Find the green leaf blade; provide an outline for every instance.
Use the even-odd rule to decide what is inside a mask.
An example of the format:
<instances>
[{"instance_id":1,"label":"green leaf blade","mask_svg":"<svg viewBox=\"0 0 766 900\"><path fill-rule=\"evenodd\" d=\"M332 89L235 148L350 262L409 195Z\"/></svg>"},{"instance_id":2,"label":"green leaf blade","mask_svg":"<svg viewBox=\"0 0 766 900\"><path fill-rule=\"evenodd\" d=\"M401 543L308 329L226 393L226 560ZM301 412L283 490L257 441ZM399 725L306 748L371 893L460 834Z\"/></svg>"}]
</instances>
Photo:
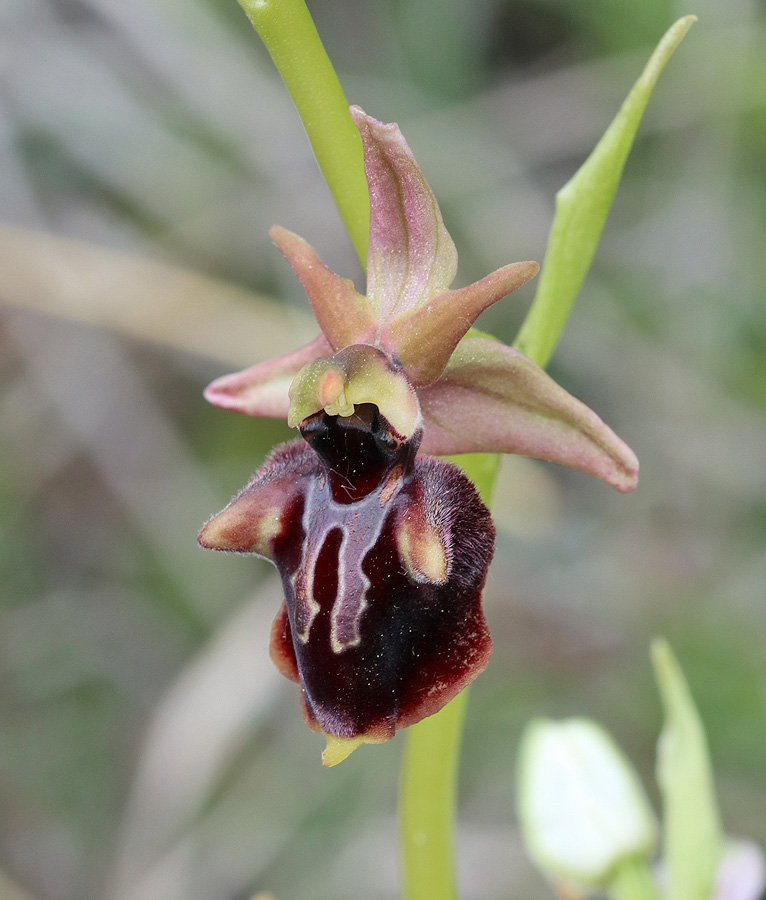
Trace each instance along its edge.
<instances>
[{"instance_id":1,"label":"green leaf blade","mask_svg":"<svg viewBox=\"0 0 766 900\"><path fill-rule=\"evenodd\" d=\"M687 16L677 21L664 35L613 121L589 157L569 182L556 195L556 210L535 299L518 335L515 347L542 366L546 365L554 350L571 308L593 260L624 166L651 94L666 63L697 17Z\"/></svg>"},{"instance_id":2,"label":"green leaf blade","mask_svg":"<svg viewBox=\"0 0 766 900\"><path fill-rule=\"evenodd\" d=\"M667 900L708 900L712 897L716 873L723 851L724 842L707 743L703 727L688 686L675 657L666 641L659 639L652 643L652 660L665 714L665 722L658 745L657 777L663 800L663 854L668 876Z\"/></svg>"}]
</instances>

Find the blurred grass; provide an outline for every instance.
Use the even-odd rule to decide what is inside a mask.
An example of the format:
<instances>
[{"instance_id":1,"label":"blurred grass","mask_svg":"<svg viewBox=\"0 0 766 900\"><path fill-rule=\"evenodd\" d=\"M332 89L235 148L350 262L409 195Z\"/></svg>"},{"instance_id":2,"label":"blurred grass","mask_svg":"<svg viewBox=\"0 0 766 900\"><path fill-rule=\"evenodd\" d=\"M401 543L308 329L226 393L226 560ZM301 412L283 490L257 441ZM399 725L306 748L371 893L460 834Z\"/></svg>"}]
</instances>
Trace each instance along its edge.
<instances>
[{"instance_id":1,"label":"blurred grass","mask_svg":"<svg viewBox=\"0 0 766 900\"><path fill-rule=\"evenodd\" d=\"M290 104L236 4L227 0L10 0L0 13L5 55L0 110L0 215L6 223L0 250L0 897L45 900L239 900L267 890L278 900L383 900L397 896L394 815L400 741L359 752L335 771L320 770L320 742L300 721L295 687L274 676L267 658L268 626L280 593L266 563L197 552L196 529L237 490L287 428L207 408L199 393L210 378L296 345L311 328L298 284L266 236L273 222L299 231L334 269L363 282ZM575 170L611 119L658 37L678 14L697 12L700 22L671 63L648 111L591 274L551 367L554 375L602 415L636 449L643 467L639 491L623 498L579 475L524 461L508 461L498 495L499 543L486 597L496 654L471 696L461 797L461 875L465 900L550 896L521 854L512 819L512 773L517 735L531 715L591 715L610 727L652 786L654 742L661 722L647 656L649 637L661 631L675 647L707 725L727 830L766 841L766 656L761 645L766 621L766 261L766 19L755 0L681 8L665 0L635 4L565 0L401 0L368 4L339 0L310 4L349 97L379 118L398 120L435 190L461 254L460 284L514 259L541 258L557 189ZM482 325L511 341L531 295L529 290L490 311Z\"/></svg>"}]
</instances>

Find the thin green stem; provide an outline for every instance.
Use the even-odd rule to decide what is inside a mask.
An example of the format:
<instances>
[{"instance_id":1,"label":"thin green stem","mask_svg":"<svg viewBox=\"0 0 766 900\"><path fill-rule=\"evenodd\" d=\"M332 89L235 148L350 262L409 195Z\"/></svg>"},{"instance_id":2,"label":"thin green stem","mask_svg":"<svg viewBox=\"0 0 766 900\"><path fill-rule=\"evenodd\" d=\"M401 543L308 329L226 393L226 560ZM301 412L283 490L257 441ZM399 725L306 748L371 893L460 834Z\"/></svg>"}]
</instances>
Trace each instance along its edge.
<instances>
[{"instance_id":1,"label":"thin green stem","mask_svg":"<svg viewBox=\"0 0 766 900\"><path fill-rule=\"evenodd\" d=\"M408 729L404 751L400 797L400 833L403 893L404 900L456 900L454 839L458 772L463 728L468 701L466 689L439 712ZM489 505L500 458L491 454L471 454L451 458L474 482L485 503Z\"/></svg>"},{"instance_id":2,"label":"thin green stem","mask_svg":"<svg viewBox=\"0 0 766 900\"><path fill-rule=\"evenodd\" d=\"M288 89L305 128L317 160L362 265L366 266L369 225L369 196L364 170L361 139L349 113L349 105L336 74L318 35L304 0L238 0L265 45Z\"/></svg>"},{"instance_id":3,"label":"thin green stem","mask_svg":"<svg viewBox=\"0 0 766 900\"><path fill-rule=\"evenodd\" d=\"M620 864L609 883L607 892L612 900L661 900L661 896L649 866L644 860L629 860Z\"/></svg>"},{"instance_id":4,"label":"thin green stem","mask_svg":"<svg viewBox=\"0 0 766 900\"><path fill-rule=\"evenodd\" d=\"M408 730L404 749L400 801L400 830L403 895L404 900L456 900L454 834L460 750L469 691L465 690L436 714L423 720Z\"/></svg>"}]
</instances>

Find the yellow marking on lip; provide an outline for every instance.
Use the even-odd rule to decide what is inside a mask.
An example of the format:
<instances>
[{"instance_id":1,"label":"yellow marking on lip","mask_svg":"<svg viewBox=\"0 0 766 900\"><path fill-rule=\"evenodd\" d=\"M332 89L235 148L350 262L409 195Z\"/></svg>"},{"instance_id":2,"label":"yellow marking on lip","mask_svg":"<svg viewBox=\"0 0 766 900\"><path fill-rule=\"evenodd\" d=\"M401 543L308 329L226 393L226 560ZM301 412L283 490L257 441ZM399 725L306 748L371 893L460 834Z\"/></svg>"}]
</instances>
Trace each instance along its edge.
<instances>
[{"instance_id":1,"label":"yellow marking on lip","mask_svg":"<svg viewBox=\"0 0 766 900\"><path fill-rule=\"evenodd\" d=\"M385 742L389 737L379 737L371 735L366 735L350 738L346 738L324 733L327 743L322 755L322 766L327 767L332 767L340 763L363 744L376 744Z\"/></svg>"},{"instance_id":2,"label":"yellow marking on lip","mask_svg":"<svg viewBox=\"0 0 766 900\"><path fill-rule=\"evenodd\" d=\"M254 552L264 555L271 555L271 542L278 537L282 530L281 507L273 507L263 512L259 526L259 532L258 539L253 548Z\"/></svg>"}]
</instances>

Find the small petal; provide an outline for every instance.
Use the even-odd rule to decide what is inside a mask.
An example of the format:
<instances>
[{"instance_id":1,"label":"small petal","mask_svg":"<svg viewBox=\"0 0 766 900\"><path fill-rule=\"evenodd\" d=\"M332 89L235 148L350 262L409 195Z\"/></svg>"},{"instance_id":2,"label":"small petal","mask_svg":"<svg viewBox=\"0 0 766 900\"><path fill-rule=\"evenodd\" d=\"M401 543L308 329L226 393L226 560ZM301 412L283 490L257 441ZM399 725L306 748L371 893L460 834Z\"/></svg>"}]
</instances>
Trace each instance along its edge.
<instances>
[{"instance_id":1,"label":"small petal","mask_svg":"<svg viewBox=\"0 0 766 900\"><path fill-rule=\"evenodd\" d=\"M441 378L419 391L425 430L421 451L437 455L474 452L512 453L554 462L589 473L624 492L632 491L637 484L638 462L634 454L594 412L569 394L532 361L516 351L490 338L468 336L460 342Z\"/></svg>"},{"instance_id":2,"label":"small petal","mask_svg":"<svg viewBox=\"0 0 766 900\"><path fill-rule=\"evenodd\" d=\"M396 316L382 333L381 342L403 366L412 384L417 387L431 383L441 375L456 347L484 310L520 287L537 274L540 266L535 262L520 262L503 267L470 286L438 294L424 306Z\"/></svg>"},{"instance_id":3,"label":"small petal","mask_svg":"<svg viewBox=\"0 0 766 900\"><path fill-rule=\"evenodd\" d=\"M436 293L449 289L457 270L457 254L455 246L444 225L437 202L397 125L393 123L383 123L367 115L356 105L349 110L362 136L365 171L369 188L371 213L368 259L368 295L381 325L385 326L394 316L422 306Z\"/></svg>"},{"instance_id":4,"label":"small petal","mask_svg":"<svg viewBox=\"0 0 766 900\"><path fill-rule=\"evenodd\" d=\"M332 351L324 335L320 335L310 344L297 350L239 372L216 379L204 391L205 398L216 406L258 417L286 418L289 410L289 388L296 374L311 360L329 355Z\"/></svg>"},{"instance_id":5,"label":"small petal","mask_svg":"<svg viewBox=\"0 0 766 900\"><path fill-rule=\"evenodd\" d=\"M375 335L377 324L371 305L366 296L358 294L351 281L338 276L323 264L313 249L300 236L275 225L270 231L271 238L288 261L300 280L314 311L318 323L334 353L351 344L367 342Z\"/></svg>"},{"instance_id":6,"label":"small petal","mask_svg":"<svg viewBox=\"0 0 766 900\"><path fill-rule=\"evenodd\" d=\"M356 405L374 404L388 422L400 441L409 440L420 427L421 417L417 397L404 374L396 368L382 351L368 345L354 345L344 349L333 357L312 361L299 372L290 388L290 403L288 424L293 427L323 408L330 415L351 416Z\"/></svg>"}]
</instances>

